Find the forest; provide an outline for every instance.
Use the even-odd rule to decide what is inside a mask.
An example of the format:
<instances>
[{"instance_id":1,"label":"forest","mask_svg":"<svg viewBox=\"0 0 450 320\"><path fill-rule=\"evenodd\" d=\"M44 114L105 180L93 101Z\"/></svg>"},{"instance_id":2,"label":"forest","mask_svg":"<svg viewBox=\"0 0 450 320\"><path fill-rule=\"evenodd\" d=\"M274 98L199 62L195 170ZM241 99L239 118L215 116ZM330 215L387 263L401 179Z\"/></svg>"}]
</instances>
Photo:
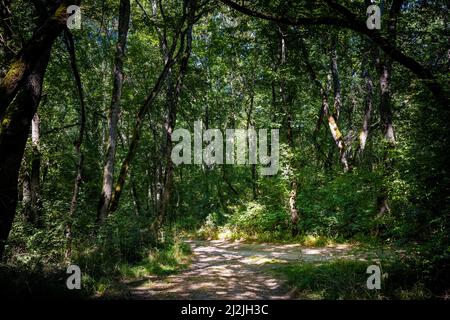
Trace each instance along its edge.
<instances>
[{"instance_id":1,"label":"forest","mask_svg":"<svg viewBox=\"0 0 450 320\"><path fill-rule=\"evenodd\" d=\"M449 172L450 84L450 2L442 0L313 0L0 0L0 299L54 298L63 299L338 299L399 300L448 299L450 292L450 177Z\"/></svg>"}]
</instances>

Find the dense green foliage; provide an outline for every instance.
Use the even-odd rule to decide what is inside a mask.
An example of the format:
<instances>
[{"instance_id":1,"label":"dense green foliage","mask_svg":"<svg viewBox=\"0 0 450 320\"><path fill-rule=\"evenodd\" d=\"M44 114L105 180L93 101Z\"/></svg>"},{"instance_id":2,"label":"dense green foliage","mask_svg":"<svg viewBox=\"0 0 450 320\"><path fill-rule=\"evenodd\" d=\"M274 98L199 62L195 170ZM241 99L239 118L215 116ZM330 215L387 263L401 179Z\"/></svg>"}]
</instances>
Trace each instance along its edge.
<instances>
[{"instance_id":1,"label":"dense green foliage","mask_svg":"<svg viewBox=\"0 0 450 320\"><path fill-rule=\"evenodd\" d=\"M59 282L69 261L78 264L84 272L86 295L122 293L118 279L174 272L186 264L189 251L181 242L180 235L266 241L283 241L322 245L333 242L352 242L388 245L412 250L412 259L386 265L390 277L384 292L371 294L357 285L365 282L364 263L340 262L322 265L304 264L277 268L308 298L427 298L440 296L448 290L450 267L450 222L448 158L449 112L447 102L428 90L426 81L400 63L393 61L367 36L344 27L316 25L288 25L244 15L219 1L196 1L198 18L193 25L191 52L179 95L173 108L168 102L174 94L171 86L182 72L180 60L175 63L160 92L144 117L135 156L130 164L118 209L99 225L97 215L108 136L108 114L111 102L119 10L119 0L82 1L82 30L72 30L86 108L85 135L80 151L83 157L81 180L74 212L70 215L79 155L75 147L80 127L80 101L64 36L56 37L46 72L38 112L40 119L40 143L38 148L40 163L38 224L27 219L24 186L25 176L30 174L35 153L31 137L27 143L19 175L19 200L13 227L8 239L0 280L2 288L22 288L12 295L39 294L40 290L59 292L42 284ZM119 116L114 176L115 182L132 143L137 113L163 70L165 61L162 34L179 49L188 48L176 29L185 1L161 1L161 8L152 7L153 1L132 1L130 27L123 64L124 77ZM276 176L259 175L260 165L176 165L171 174L166 156L166 124L173 112L176 116L175 128L193 129L194 121L201 120L209 128L277 128L280 133L280 166ZM448 30L449 6L447 1L405 1L398 16L394 46L430 71L448 96L449 83ZM255 1L248 8L280 16L339 16L322 1L317 6L308 1ZM10 23L17 36L8 40L8 46L18 52L39 24L35 8L24 1L12 1ZM389 105L396 142L387 141L380 74L383 64L391 64ZM350 169L344 171L341 152L329 129L328 114L323 111L323 97L328 97L329 111L338 124ZM363 1L338 1L364 22L366 6ZM372 106L366 146L362 151L360 137L369 99ZM292 235L290 197L295 187L294 201L298 214L298 235ZM3 45L0 52L0 72L3 79L10 62L7 46ZM13 274L25 274L16 281L31 282L32 292L22 291L24 286L8 283ZM161 209L161 204L166 187L171 196L166 209ZM386 18L379 35L389 38ZM71 253L68 257L68 224L71 228ZM386 17L393 1L384 1ZM153 222L159 217L164 221L155 230ZM332 56L337 56L337 71L332 68ZM389 209L381 211L382 200L386 200ZM166 182L167 174L173 175L173 185ZM372 83L371 90L366 86L369 77ZM43 275L57 280L48 282Z\"/></svg>"}]
</instances>

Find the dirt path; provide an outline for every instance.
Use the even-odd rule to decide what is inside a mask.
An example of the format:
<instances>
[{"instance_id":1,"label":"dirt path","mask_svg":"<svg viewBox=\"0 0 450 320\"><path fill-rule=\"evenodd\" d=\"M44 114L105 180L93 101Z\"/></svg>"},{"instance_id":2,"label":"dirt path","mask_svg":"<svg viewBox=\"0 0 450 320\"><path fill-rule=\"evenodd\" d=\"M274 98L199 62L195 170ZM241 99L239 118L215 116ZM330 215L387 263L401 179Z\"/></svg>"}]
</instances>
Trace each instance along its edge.
<instances>
[{"instance_id":1,"label":"dirt path","mask_svg":"<svg viewBox=\"0 0 450 320\"><path fill-rule=\"evenodd\" d=\"M292 298L289 290L281 279L277 279L267 271L266 262L286 263L298 261L323 261L340 258L357 259L354 255L350 253L350 247L345 245L317 248L302 247L294 244L252 244L237 242L218 241L187 241L193 249L194 259L189 268L180 274L164 277L150 277L144 280L130 285L130 293L132 298L137 299L287 299Z\"/></svg>"}]
</instances>

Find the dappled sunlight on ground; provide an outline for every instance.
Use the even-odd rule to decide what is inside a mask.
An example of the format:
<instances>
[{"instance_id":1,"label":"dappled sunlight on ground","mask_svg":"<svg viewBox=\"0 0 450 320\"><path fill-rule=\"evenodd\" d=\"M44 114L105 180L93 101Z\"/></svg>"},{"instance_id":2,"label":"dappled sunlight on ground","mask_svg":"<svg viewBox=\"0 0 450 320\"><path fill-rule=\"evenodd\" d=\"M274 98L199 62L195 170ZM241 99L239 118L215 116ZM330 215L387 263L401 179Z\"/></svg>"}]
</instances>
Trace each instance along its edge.
<instances>
[{"instance_id":1,"label":"dappled sunlight on ground","mask_svg":"<svg viewBox=\"0 0 450 320\"><path fill-rule=\"evenodd\" d=\"M365 259L364 255L356 256L351 251L350 246L346 245L329 246L320 248L314 247L304 247L294 244L281 245L277 244L252 244L240 242L230 242L222 240L206 241L196 241L186 241L191 245L194 255L194 261L188 269L180 274L163 277L149 277L145 283L141 281L130 285L132 297L138 299L288 299L293 297L282 280L274 278L263 266L272 263L286 263L298 261L311 262L323 262L335 259Z\"/></svg>"}]
</instances>

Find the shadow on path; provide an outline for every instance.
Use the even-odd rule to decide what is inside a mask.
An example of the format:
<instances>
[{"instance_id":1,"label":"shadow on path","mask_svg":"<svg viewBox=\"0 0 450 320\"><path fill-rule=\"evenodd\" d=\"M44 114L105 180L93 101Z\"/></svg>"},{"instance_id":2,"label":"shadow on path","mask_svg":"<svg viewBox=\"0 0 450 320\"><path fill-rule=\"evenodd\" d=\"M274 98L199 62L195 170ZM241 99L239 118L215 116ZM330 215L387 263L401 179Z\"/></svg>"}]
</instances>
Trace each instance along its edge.
<instances>
[{"instance_id":1,"label":"shadow on path","mask_svg":"<svg viewBox=\"0 0 450 320\"><path fill-rule=\"evenodd\" d=\"M220 240L210 241L192 241L187 241L193 249L194 259L189 268L180 274L163 277L149 277L144 281L129 283L131 299L261 299L288 299L293 298L283 280L277 278L265 271L263 265L270 262L281 263L300 261L311 262L326 261L334 259L357 259L354 255L350 253L350 247L346 245L340 245L329 247L311 248L293 244L251 244L239 242L229 242Z\"/></svg>"}]
</instances>

